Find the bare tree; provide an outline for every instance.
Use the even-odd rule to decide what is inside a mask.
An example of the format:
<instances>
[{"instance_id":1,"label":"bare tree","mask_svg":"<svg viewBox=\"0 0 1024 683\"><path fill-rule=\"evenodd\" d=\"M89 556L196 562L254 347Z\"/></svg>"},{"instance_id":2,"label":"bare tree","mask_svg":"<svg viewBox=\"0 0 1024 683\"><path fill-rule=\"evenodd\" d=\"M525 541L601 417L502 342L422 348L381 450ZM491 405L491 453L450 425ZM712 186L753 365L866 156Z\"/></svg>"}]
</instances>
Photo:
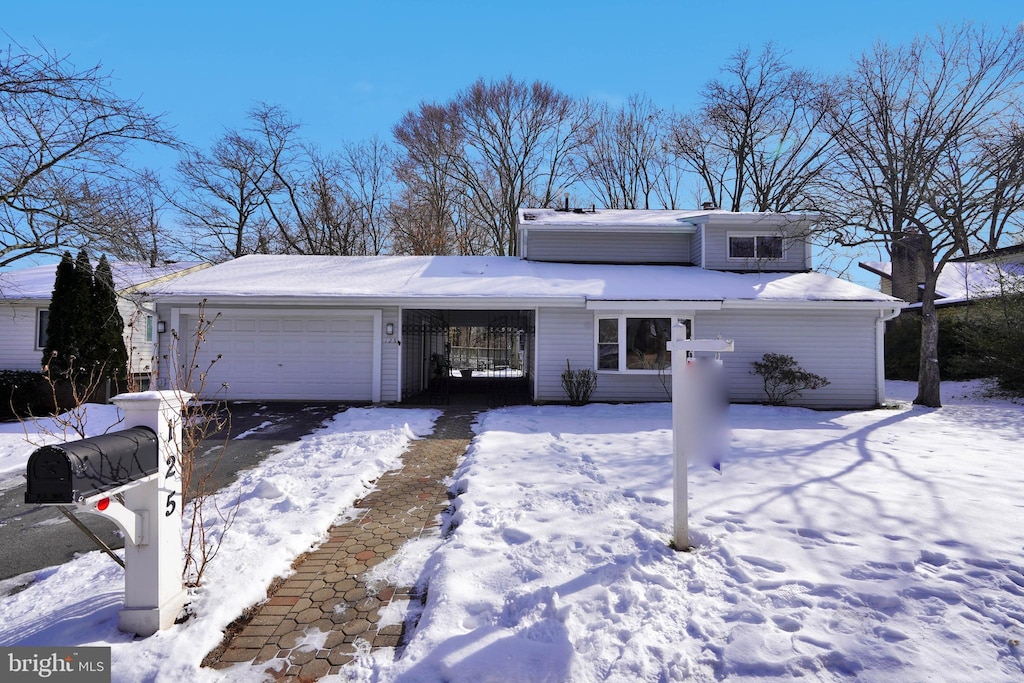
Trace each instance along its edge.
<instances>
[{"instance_id":1,"label":"bare tree","mask_svg":"<svg viewBox=\"0 0 1024 683\"><path fill-rule=\"evenodd\" d=\"M136 101L118 98L110 88L110 78L97 67L77 69L67 58L45 50L34 53L14 44L0 53L0 267L27 256L83 246L108 233L108 226L89 220L94 216L89 195L100 196L117 187L126 171L128 154L140 142L174 146L176 142L158 117L146 114Z\"/></svg>"},{"instance_id":2,"label":"bare tree","mask_svg":"<svg viewBox=\"0 0 1024 683\"><path fill-rule=\"evenodd\" d=\"M166 227L163 220L163 214L169 203L161 180L153 170L144 169L126 179L119 185L110 187L104 195L91 196L92 206L91 223L108 225L107 233L96 236L92 247L109 254L116 259L149 263L151 267L157 265L160 261L170 259L178 249L183 247L178 236Z\"/></svg>"},{"instance_id":3,"label":"bare tree","mask_svg":"<svg viewBox=\"0 0 1024 683\"><path fill-rule=\"evenodd\" d=\"M362 144L347 143L340 154L325 153L304 141L299 135L300 127L280 106L262 104L250 113L251 130L258 143L257 150L269 172L259 185L267 213L284 252L304 254L359 255L384 252L389 236L388 218L390 158L388 150L378 139Z\"/></svg>"},{"instance_id":4,"label":"bare tree","mask_svg":"<svg viewBox=\"0 0 1024 683\"><path fill-rule=\"evenodd\" d=\"M395 230L394 249L398 253L425 254L472 253L471 240L459 234L458 203L456 199L461 190L454 167L461 153L462 138L460 129L447 107L423 103L416 112L407 112L392 131L401 151L394 161L395 176L404 189L391 209Z\"/></svg>"},{"instance_id":5,"label":"bare tree","mask_svg":"<svg viewBox=\"0 0 1024 683\"><path fill-rule=\"evenodd\" d=\"M542 81L529 84L507 77L500 81L487 83L482 78L458 95L450 106L455 120L461 128L463 147L461 156L455 159L454 170L469 200L466 205L480 223L486 226L490 234L492 252L500 255L515 254L517 246L517 213L519 208L534 201L546 207L553 201L555 188L567 186L574 174L569 158L584 141L590 124L589 109Z\"/></svg>"},{"instance_id":6,"label":"bare tree","mask_svg":"<svg viewBox=\"0 0 1024 683\"><path fill-rule=\"evenodd\" d=\"M818 203L816 185L830 166L834 148L833 132L825 124L835 105L834 86L804 71L793 69L785 60L785 55L768 42L756 59L747 48L737 51L723 69L729 80L711 80L702 91L702 104L698 112L680 117L675 124L669 145L682 163L699 177L703 188L715 204L731 210L782 211L815 208Z\"/></svg>"},{"instance_id":7,"label":"bare tree","mask_svg":"<svg viewBox=\"0 0 1024 683\"><path fill-rule=\"evenodd\" d=\"M386 144L377 137L360 144L347 143L341 152L342 178L345 193L358 223L358 228L363 240L363 253L378 255L384 253L390 246L392 231L391 207L395 183L393 174L394 154Z\"/></svg>"},{"instance_id":8,"label":"bare tree","mask_svg":"<svg viewBox=\"0 0 1024 683\"><path fill-rule=\"evenodd\" d=\"M236 258L251 253L265 252L270 238L264 195L260 186L272 177L257 140L235 131L228 131L214 143L209 154L194 150L186 150L177 165L181 191L172 201L181 214L183 225L191 231L195 245L192 249L202 258L213 261Z\"/></svg>"},{"instance_id":9,"label":"bare tree","mask_svg":"<svg viewBox=\"0 0 1024 683\"><path fill-rule=\"evenodd\" d=\"M994 157L986 140L1006 129L1008 117L1017 114L1024 76L1024 32L1017 30L994 33L965 24L897 48L879 44L859 59L846 85L844 108L834 125L841 150L841 173L835 187L837 198L848 212L847 227L836 234L841 245L876 243L888 246L912 234L924 279L921 301L922 336L917 403L935 407L941 406L938 358L938 321L935 310L936 280L949 259L1001 236L1002 228L992 229L1007 214L997 197L1002 187L1019 185L1019 162L998 152Z\"/></svg>"},{"instance_id":10,"label":"bare tree","mask_svg":"<svg viewBox=\"0 0 1024 683\"><path fill-rule=\"evenodd\" d=\"M517 209L528 204L547 206L554 202L559 191L576 181L580 165L571 162L591 131L590 105L575 100L541 81L530 84L509 77L492 83L480 79L445 104L425 104L406 115L393 132L403 152L397 166L397 175L406 188L405 206L432 221L433 228L447 234L453 245L449 250L464 253L514 254L516 250Z\"/></svg>"},{"instance_id":11,"label":"bare tree","mask_svg":"<svg viewBox=\"0 0 1024 683\"><path fill-rule=\"evenodd\" d=\"M598 111L593 132L582 149L582 183L608 208L631 209L652 209L652 197L656 202L662 195L660 186L669 167L665 155L662 139L666 123L664 114L647 97L637 94L631 96L623 107L614 111L605 105Z\"/></svg>"},{"instance_id":12,"label":"bare tree","mask_svg":"<svg viewBox=\"0 0 1024 683\"><path fill-rule=\"evenodd\" d=\"M986 128L983 134L944 154L936 170L937 181L933 184L938 190L929 194L926 200L929 209L946 224L955 242L964 255L998 249L1005 236L1024 234L1024 132L1021 126L1022 114L1018 112Z\"/></svg>"},{"instance_id":13,"label":"bare tree","mask_svg":"<svg viewBox=\"0 0 1024 683\"><path fill-rule=\"evenodd\" d=\"M250 130L254 138L254 152L267 172L257 185L276 237L282 244L282 251L289 253L317 253L324 241L316 236L317 210L323 215L324 207L315 207L309 211L302 203L313 193L324 190L324 177L333 173L324 166L320 170L321 178L304 187L304 176L308 170L316 175L315 163L299 136L300 124L292 119L284 108L262 102L249 112ZM321 183L319 190L314 185Z\"/></svg>"}]
</instances>

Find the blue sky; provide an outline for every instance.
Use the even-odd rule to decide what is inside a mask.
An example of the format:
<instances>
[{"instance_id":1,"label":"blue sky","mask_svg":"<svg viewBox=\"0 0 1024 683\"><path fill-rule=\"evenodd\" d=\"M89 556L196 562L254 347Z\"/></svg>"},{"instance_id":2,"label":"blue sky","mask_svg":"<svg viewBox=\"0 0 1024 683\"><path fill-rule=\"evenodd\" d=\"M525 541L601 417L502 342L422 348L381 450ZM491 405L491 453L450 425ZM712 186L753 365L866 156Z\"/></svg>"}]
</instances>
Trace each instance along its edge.
<instances>
[{"instance_id":1,"label":"blue sky","mask_svg":"<svg viewBox=\"0 0 1024 683\"><path fill-rule=\"evenodd\" d=\"M113 75L115 91L123 97L139 98L150 113L162 112L184 141L205 148L226 128L242 126L245 112L259 100L282 105L304 125L304 134L328 149L375 135L388 139L394 122L422 101L444 101L477 78L542 79L571 94L617 103L640 91L664 108L690 109L700 88L741 44L758 49L768 39L791 51L791 63L823 72L840 72L876 39L902 43L943 23L967 19L999 28L1024 21L1024 7L1012 0L948 1L821 0L817 2L611 1L566 2L525 0L508 2L434 0L357 2L149 2L58 2L39 0L8 4L0 18L0 28L25 47L39 43L84 67L100 63ZM145 160L168 171L175 158L166 155Z\"/></svg>"},{"instance_id":2,"label":"blue sky","mask_svg":"<svg viewBox=\"0 0 1024 683\"><path fill-rule=\"evenodd\" d=\"M940 25L968 20L999 29L1024 22L1024 6L1017 0L822 0L807 2L650 0L646 1L425 0L306 2L143 1L40 1L11 3L0 15L1 38L36 50L40 44L84 68L100 63L113 76L113 89L124 98L138 98L149 113L161 113L183 141L205 149L226 129L244 126L245 113L260 100L283 106L303 127L303 135L328 151L376 135L390 141L392 125L422 101L445 101L479 77L497 79L509 74L520 80L543 80L572 95L618 104L634 93L644 93L662 108L684 111L693 107L700 89L741 45L758 50L768 40L789 51L791 64L823 73L840 73L877 40L901 44ZM139 162L169 177L177 157L172 151L141 153ZM855 268L849 275L873 287L875 281Z\"/></svg>"}]
</instances>

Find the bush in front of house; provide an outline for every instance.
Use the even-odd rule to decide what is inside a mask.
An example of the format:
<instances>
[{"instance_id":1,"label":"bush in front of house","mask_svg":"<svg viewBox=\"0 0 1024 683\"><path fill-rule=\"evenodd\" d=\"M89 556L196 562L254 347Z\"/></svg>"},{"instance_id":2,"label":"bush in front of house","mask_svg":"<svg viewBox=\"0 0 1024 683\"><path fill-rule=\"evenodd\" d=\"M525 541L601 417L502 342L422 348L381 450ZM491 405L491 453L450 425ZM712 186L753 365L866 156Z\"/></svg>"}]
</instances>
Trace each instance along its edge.
<instances>
[{"instance_id":1,"label":"bush in front of house","mask_svg":"<svg viewBox=\"0 0 1024 683\"><path fill-rule=\"evenodd\" d=\"M30 415L48 414L53 408L53 392L42 374L38 371L16 370L0 370L0 419L9 419L23 417Z\"/></svg>"},{"instance_id":2,"label":"bush in front of house","mask_svg":"<svg viewBox=\"0 0 1024 683\"><path fill-rule=\"evenodd\" d=\"M752 362L751 374L756 374L762 378L769 405L777 406L786 405L803 391L819 389L829 385L830 381L824 377L808 371L799 366L793 357L785 354L765 353L761 360Z\"/></svg>"},{"instance_id":3,"label":"bush in front of house","mask_svg":"<svg viewBox=\"0 0 1024 683\"><path fill-rule=\"evenodd\" d=\"M567 367L561 376L562 386L568 397L570 405L579 406L588 403L596 387L597 379L596 373L593 369L587 368L573 370L567 358Z\"/></svg>"}]
</instances>

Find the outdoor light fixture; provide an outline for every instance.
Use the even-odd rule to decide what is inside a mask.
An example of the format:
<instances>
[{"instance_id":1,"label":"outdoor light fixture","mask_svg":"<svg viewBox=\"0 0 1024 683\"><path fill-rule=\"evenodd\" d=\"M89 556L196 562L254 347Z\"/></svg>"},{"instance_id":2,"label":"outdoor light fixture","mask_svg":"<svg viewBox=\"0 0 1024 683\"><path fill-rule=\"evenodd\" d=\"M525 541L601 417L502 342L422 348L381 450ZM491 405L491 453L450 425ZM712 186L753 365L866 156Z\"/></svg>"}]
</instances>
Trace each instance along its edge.
<instances>
[{"instance_id":1,"label":"outdoor light fixture","mask_svg":"<svg viewBox=\"0 0 1024 683\"><path fill-rule=\"evenodd\" d=\"M391 336L393 335L395 330L394 323L388 322L385 326L385 331L386 335Z\"/></svg>"},{"instance_id":2,"label":"outdoor light fixture","mask_svg":"<svg viewBox=\"0 0 1024 683\"><path fill-rule=\"evenodd\" d=\"M160 333L165 333L166 329L166 325L164 321L157 321L157 332Z\"/></svg>"}]
</instances>

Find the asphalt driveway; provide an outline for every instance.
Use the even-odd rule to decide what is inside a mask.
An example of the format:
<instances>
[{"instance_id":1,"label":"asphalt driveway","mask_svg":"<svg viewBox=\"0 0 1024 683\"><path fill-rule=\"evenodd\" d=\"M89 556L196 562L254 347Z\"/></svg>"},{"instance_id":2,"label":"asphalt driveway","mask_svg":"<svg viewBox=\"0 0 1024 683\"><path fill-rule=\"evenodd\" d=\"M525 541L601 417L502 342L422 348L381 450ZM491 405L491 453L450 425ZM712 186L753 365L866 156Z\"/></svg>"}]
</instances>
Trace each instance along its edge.
<instances>
[{"instance_id":1,"label":"asphalt driveway","mask_svg":"<svg viewBox=\"0 0 1024 683\"><path fill-rule=\"evenodd\" d=\"M346 405L329 403L245 402L229 404L230 423L225 430L206 439L198 452L197 465L201 471L214 470L209 479L211 488L215 490L233 481L239 472L255 466L281 446L295 441L312 432L332 416L346 409ZM96 545L53 507L24 504L25 487L21 476L0 483L0 581L70 560L75 554L96 550ZM124 544L112 522L96 515L82 514L79 518L111 547L120 548ZM0 591L1 596L19 588L15 583Z\"/></svg>"}]
</instances>

